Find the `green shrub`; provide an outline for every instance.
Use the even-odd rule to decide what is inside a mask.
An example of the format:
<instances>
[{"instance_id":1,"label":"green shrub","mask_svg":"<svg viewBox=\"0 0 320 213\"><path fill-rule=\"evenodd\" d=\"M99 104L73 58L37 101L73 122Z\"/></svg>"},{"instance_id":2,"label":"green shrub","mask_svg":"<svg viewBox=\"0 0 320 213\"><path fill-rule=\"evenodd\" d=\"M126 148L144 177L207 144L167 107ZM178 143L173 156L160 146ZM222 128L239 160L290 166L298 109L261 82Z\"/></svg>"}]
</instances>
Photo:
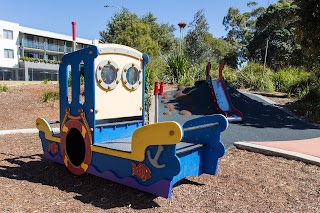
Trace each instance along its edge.
<instances>
[{"instance_id":1,"label":"green shrub","mask_svg":"<svg viewBox=\"0 0 320 213\"><path fill-rule=\"evenodd\" d=\"M43 82L43 84L48 84L49 80L48 79L44 79Z\"/></svg>"},{"instance_id":2,"label":"green shrub","mask_svg":"<svg viewBox=\"0 0 320 213\"><path fill-rule=\"evenodd\" d=\"M227 83L234 87L236 87L237 83L237 70L234 69L230 67L225 65L224 69L223 70L222 74L224 78ZM218 70L217 73L217 77L215 78L218 78Z\"/></svg>"},{"instance_id":3,"label":"green shrub","mask_svg":"<svg viewBox=\"0 0 320 213\"><path fill-rule=\"evenodd\" d=\"M145 120L146 124L148 124L150 119L150 112L151 104L153 96L154 95L148 94L146 94L145 99L145 108L146 106L145 113Z\"/></svg>"},{"instance_id":4,"label":"green shrub","mask_svg":"<svg viewBox=\"0 0 320 213\"><path fill-rule=\"evenodd\" d=\"M68 87L71 87L72 85L72 79L70 74L68 77Z\"/></svg>"},{"instance_id":5,"label":"green shrub","mask_svg":"<svg viewBox=\"0 0 320 213\"><path fill-rule=\"evenodd\" d=\"M38 62L43 63L55 64L59 64L62 62L58 61L45 59L33 58L31 58L24 56L19 58L21 59L19 60L24 61L28 61L36 63L40 63Z\"/></svg>"},{"instance_id":6,"label":"green shrub","mask_svg":"<svg viewBox=\"0 0 320 213\"><path fill-rule=\"evenodd\" d=\"M84 85L84 76L82 75L80 75L80 85Z\"/></svg>"},{"instance_id":7,"label":"green shrub","mask_svg":"<svg viewBox=\"0 0 320 213\"><path fill-rule=\"evenodd\" d=\"M168 78L171 83L177 83L182 76L184 76L188 69L188 62L187 58L180 54L171 54L167 56L164 59L167 66L166 71L166 78Z\"/></svg>"},{"instance_id":8,"label":"green shrub","mask_svg":"<svg viewBox=\"0 0 320 213\"><path fill-rule=\"evenodd\" d=\"M57 100L59 99L59 92L53 91L48 91L44 93L41 96L41 101L43 102L47 102Z\"/></svg>"},{"instance_id":9,"label":"green shrub","mask_svg":"<svg viewBox=\"0 0 320 213\"><path fill-rule=\"evenodd\" d=\"M72 85L72 78L70 74L68 77L68 87L71 87ZM82 75L80 75L80 85L84 85L84 76Z\"/></svg>"},{"instance_id":10,"label":"green shrub","mask_svg":"<svg viewBox=\"0 0 320 213\"><path fill-rule=\"evenodd\" d=\"M146 81L146 91L147 93L154 90L154 82L159 79L159 80L163 80L164 82L168 82L169 80L170 79L166 79L165 75L166 65L164 61L161 57L155 57L147 64L146 73L146 77L145 75Z\"/></svg>"},{"instance_id":11,"label":"green shrub","mask_svg":"<svg viewBox=\"0 0 320 213\"><path fill-rule=\"evenodd\" d=\"M8 92L9 90L8 86L5 84L4 85L0 84L0 92Z\"/></svg>"},{"instance_id":12,"label":"green shrub","mask_svg":"<svg viewBox=\"0 0 320 213\"><path fill-rule=\"evenodd\" d=\"M312 84L313 78L312 73L301 69L292 67L288 67L280 70L274 75L274 80L277 92L278 91L287 93L291 95L297 96L301 98L309 92L310 85Z\"/></svg>"},{"instance_id":13,"label":"green shrub","mask_svg":"<svg viewBox=\"0 0 320 213\"><path fill-rule=\"evenodd\" d=\"M239 88L248 88L259 91L272 92L275 90L273 79L274 74L273 71L268 68L264 69L263 65L253 62L249 62L243 69L238 72L236 72L236 80L237 78L235 85Z\"/></svg>"},{"instance_id":14,"label":"green shrub","mask_svg":"<svg viewBox=\"0 0 320 213\"><path fill-rule=\"evenodd\" d=\"M206 78L206 69L207 63L202 63L200 64L195 64L191 65L189 69L188 70L189 75L195 80L193 81L198 81L205 80Z\"/></svg>"},{"instance_id":15,"label":"green shrub","mask_svg":"<svg viewBox=\"0 0 320 213\"><path fill-rule=\"evenodd\" d=\"M24 61L30 61L30 58L28 57L23 56L19 58L21 59L19 60Z\"/></svg>"},{"instance_id":16,"label":"green shrub","mask_svg":"<svg viewBox=\"0 0 320 213\"><path fill-rule=\"evenodd\" d=\"M182 76L179 78L178 84L181 86L194 86L195 81L193 77L188 74L186 74Z\"/></svg>"},{"instance_id":17,"label":"green shrub","mask_svg":"<svg viewBox=\"0 0 320 213\"><path fill-rule=\"evenodd\" d=\"M319 121L320 119L320 83L319 83L315 85L314 85L306 95L299 101L299 106L298 104L297 111L298 113L308 117L315 121Z\"/></svg>"}]
</instances>

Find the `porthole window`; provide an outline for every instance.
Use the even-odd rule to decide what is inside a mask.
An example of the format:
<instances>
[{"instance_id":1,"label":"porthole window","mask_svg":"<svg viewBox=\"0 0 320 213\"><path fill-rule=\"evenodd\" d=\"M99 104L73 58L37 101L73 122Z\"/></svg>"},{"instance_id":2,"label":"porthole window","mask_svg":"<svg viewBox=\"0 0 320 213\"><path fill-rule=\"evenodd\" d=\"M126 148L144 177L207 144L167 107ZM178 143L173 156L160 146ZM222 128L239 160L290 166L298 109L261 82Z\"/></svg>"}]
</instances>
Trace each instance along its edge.
<instances>
[{"instance_id":1,"label":"porthole window","mask_svg":"<svg viewBox=\"0 0 320 213\"><path fill-rule=\"evenodd\" d=\"M108 64L104 66L101 71L101 75L102 81L106 84L111 84L115 81L117 76L116 75L116 71L114 67Z\"/></svg>"},{"instance_id":2,"label":"porthole window","mask_svg":"<svg viewBox=\"0 0 320 213\"><path fill-rule=\"evenodd\" d=\"M135 67L131 67L127 70L126 75L126 77L128 82L130 85L134 85L138 80L139 79L139 75L138 71Z\"/></svg>"},{"instance_id":3,"label":"porthole window","mask_svg":"<svg viewBox=\"0 0 320 213\"><path fill-rule=\"evenodd\" d=\"M142 83L142 71L138 65L134 63L128 63L130 64L126 64L123 70L122 75L122 80L126 88L131 91L138 89L139 85L143 84Z\"/></svg>"},{"instance_id":4,"label":"porthole window","mask_svg":"<svg viewBox=\"0 0 320 213\"><path fill-rule=\"evenodd\" d=\"M104 61L100 62L97 68L96 73L96 79L98 84L104 89L108 91L113 90L117 85L120 81L121 76L120 73L118 66L115 62L108 60L109 61Z\"/></svg>"}]
</instances>

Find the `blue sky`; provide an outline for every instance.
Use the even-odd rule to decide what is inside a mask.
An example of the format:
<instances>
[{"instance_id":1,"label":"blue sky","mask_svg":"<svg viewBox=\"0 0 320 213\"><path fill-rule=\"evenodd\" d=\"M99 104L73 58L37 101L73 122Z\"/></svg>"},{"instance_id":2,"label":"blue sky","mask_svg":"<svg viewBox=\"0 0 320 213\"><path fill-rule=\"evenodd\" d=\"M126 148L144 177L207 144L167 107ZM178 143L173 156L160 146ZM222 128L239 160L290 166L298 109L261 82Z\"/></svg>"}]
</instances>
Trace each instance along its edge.
<instances>
[{"instance_id":1,"label":"blue sky","mask_svg":"<svg viewBox=\"0 0 320 213\"><path fill-rule=\"evenodd\" d=\"M179 34L177 23L182 21L188 24L192 21L195 13L200 9L204 9L206 17L210 27L210 32L216 37L220 37L225 36L226 32L222 23L223 18L227 13L229 7L234 7L238 8L243 12L248 10L246 4L250 0L222 0L218 1L210 0L157 0L126 0L78 0L76 1L66 0L44 1L34 0L1 0L0 15L0 20L16 22L23 26L69 35L71 35L71 22L76 20L77 26L77 37L88 39L99 39L99 31L104 30L107 22L120 9L114 8L104 8L103 5L111 5L126 8L140 17L151 11L157 18L157 23L165 23L174 24L177 29L175 34L178 38ZM268 0L256 0L260 6L266 7L268 4ZM270 3L275 3L277 0L269 0Z\"/></svg>"}]
</instances>

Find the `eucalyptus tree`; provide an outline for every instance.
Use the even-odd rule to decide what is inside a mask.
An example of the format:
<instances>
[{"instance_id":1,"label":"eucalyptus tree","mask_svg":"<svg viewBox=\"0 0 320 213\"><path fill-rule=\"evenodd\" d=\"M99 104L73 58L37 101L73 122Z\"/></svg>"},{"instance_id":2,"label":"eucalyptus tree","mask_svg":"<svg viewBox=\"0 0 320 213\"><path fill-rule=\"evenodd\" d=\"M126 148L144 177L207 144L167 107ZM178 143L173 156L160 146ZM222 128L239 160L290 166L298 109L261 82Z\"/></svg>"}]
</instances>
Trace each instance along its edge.
<instances>
[{"instance_id":1,"label":"eucalyptus tree","mask_svg":"<svg viewBox=\"0 0 320 213\"><path fill-rule=\"evenodd\" d=\"M320 60L320 0L294 0L294 3L297 7L296 13L299 18L296 24L297 27L296 34L300 43L302 47L319 66Z\"/></svg>"},{"instance_id":2,"label":"eucalyptus tree","mask_svg":"<svg viewBox=\"0 0 320 213\"><path fill-rule=\"evenodd\" d=\"M198 11L197 11L192 22L189 25L190 30L187 33L185 40L184 52L186 56L191 64L199 64L207 60L210 60L210 54L212 51L209 45L208 44L207 37L209 33L209 26L204 14L204 10L202 9Z\"/></svg>"},{"instance_id":3,"label":"eucalyptus tree","mask_svg":"<svg viewBox=\"0 0 320 213\"><path fill-rule=\"evenodd\" d=\"M140 18L135 14L126 9L124 9L119 12L115 14L107 24L105 30L99 32L100 34L100 43L116 43L126 45L138 49L139 51L147 53L151 56L159 56L161 53L170 51L175 45L175 41L173 33L174 27L167 24L160 23L159 25L156 21L156 17L151 13L147 13L144 17Z\"/></svg>"},{"instance_id":4,"label":"eucalyptus tree","mask_svg":"<svg viewBox=\"0 0 320 213\"><path fill-rule=\"evenodd\" d=\"M237 51L232 53L238 58L238 62L241 63L247 60L248 58L247 46L253 38L255 30L256 25L256 21L259 16L265 12L265 8L259 7L257 2L250 2L246 4L252 10L248 12L241 13L241 11L237 8L230 7L227 15L223 19L223 24L228 32L227 35L226 40L234 46Z\"/></svg>"},{"instance_id":5,"label":"eucalyptus tree","mask_svg":"<svg viewBox=\"0 0 320 213\"><path fill-rule=\"evenodd\" d=\"M253 38L248 46L249 59L263 63L265 58L267 39L268 41L268 47L266 61L267 66L276 70L288 66L302 66L307 62L308 58L303 52L300 45L297 41L295 34L296 30L296 23L299 18L296 14L296 6L292 4L290 0L283 0L271 5L267 8L266 12L257 19L255 32Z\"/></svg>"}]
</instances>

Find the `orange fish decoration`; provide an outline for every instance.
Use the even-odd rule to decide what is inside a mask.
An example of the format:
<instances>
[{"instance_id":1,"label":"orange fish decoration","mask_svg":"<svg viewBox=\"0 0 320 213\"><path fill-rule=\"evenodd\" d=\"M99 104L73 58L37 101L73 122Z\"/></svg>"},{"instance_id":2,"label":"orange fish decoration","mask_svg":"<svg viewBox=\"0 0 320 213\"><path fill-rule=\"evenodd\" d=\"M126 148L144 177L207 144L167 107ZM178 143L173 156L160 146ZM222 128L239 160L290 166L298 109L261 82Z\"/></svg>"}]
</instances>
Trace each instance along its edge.
<instances>
[{"instance_id":1,"label":"orange fish decoration","mask_svg":"<svg viewBox=\"0 0 320 213\"><path fill-rule=\"evenodd\" d=\"M49 143L48 146L48 152L51 152L53 154L57 154L58 152L58 146L54 141L53 143Z\"/></svg>"},{"instance_id":2,"label":"orange fish decoration","mask_svg":"<svg viewBox=\"0 0 320 213\"><path fill-rule=\"evenodd\" d=\"M132 162L132 176L136 176L142 180L142 181L146 181L151 178L151 172L149 168L144 164L140 163L137 166L136 164Z\"/></svg>"}]
</instances>

